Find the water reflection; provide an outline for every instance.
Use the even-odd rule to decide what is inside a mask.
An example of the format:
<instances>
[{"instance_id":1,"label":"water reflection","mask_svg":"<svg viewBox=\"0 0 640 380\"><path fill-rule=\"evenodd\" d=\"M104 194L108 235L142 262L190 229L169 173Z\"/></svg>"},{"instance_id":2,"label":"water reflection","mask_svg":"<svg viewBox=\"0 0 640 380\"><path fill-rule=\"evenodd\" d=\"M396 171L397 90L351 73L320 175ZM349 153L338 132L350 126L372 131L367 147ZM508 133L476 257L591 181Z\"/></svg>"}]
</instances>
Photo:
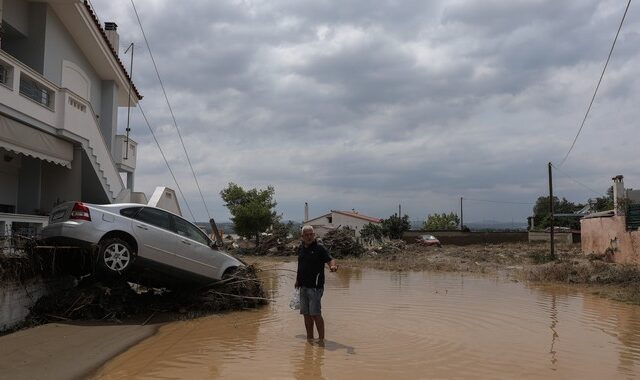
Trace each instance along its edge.
<instances>
[{"instance_id":1,"label":"water reflection","mask_svg":"<svg viewBox=\"0 0 640 380\"><path fill-rule=\"evenodd\" d=\"M326 378L322 374L322 367L324 363L324 348L309 342L305 342L303 345L304 347L301 351L301 355L297 357L293 364L295 369L294 374L296 379L322 379ZM302 335L302 339L306 339L306 335Z\"/></svg>"},{"instance_id":2,"label":"water reflection","mask_svg":"<svg viewBox=\"0 0 640 380\"><path fill-rule=\"evenodd\" d=\"M496 277L479 277L459 274L420 272L389 272L363 268L342 268L338 273L328 274L323 307L327 331L325 346L306 342L302 317L287 306L293 286L295 263L265 264L265 281L276 301L261 310L233 313L171 324L161 328L158 334L111 361L98 372L97 377L120 378L359 378L586 378L639 377L637 364L640 359L640 308L606 300L570 287L552 286L529 287Z\"/></svg>"}]
</instances>

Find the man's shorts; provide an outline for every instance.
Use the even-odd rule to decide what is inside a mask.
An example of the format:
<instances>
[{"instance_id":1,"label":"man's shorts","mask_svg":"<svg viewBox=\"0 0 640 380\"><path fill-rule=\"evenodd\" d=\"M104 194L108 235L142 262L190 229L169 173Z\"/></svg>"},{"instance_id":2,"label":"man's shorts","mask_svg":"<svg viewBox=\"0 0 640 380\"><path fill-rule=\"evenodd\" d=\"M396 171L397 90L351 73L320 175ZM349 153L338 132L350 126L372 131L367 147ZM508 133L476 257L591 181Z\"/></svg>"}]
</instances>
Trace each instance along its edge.
<instances>
[{"instance_id":1,"label":"man's shorts","mask_svg":"<svg viewBox=\"0 0 640 380\"><path fill-rule=\"evenodd\" d=\"M323 293L324 288L312 288L300 287L300 314L307 315L313 315L311 316L321 315L321 300Z\"/></svg>"}]
</instances>

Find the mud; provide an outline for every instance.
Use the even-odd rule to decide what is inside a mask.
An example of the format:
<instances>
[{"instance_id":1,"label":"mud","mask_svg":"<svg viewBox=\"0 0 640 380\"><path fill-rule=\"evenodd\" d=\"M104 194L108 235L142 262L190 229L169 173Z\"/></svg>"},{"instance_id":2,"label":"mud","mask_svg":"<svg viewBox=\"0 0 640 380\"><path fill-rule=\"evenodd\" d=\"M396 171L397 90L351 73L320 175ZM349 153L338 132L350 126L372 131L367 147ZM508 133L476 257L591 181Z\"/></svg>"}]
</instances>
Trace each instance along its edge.
<instances>
[{"instance_id":1,"label":"mud","mask_svg":"<svg viewBox=\"0 0 640 380\"><path fill-rule=\"evenodd\" d=\"M343 263L338 273L328 273L322 307L328 336L324 343L306 341L302 317L288 306L294 280L295 263L259 258L268 292L275 301L260 309L206 317L163 325L157 334L111 360L91 376L97 379L153 378L248 378L354 379L423 378L469 378L480 379L513 378L531 379L602 378L638 378L640 374L640 308L604 299L578 289L561 285L530 285L510 280L501 275L451 272L404 272L380 270Z\"/></svg>"}]
</instances>

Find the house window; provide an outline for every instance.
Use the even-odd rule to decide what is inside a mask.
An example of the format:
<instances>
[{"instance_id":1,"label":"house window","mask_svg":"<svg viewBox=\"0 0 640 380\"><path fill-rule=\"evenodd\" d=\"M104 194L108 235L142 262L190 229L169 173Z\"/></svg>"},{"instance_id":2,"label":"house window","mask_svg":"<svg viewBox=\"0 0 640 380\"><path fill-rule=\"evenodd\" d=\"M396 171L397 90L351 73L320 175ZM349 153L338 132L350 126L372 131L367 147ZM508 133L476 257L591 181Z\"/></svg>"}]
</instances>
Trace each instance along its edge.
<instances>
[{"instance_id":1,"label":"house window","mask_svg":"<svg viewBox=\"0 0 640 380\"><path fill-rule=\"evenodd\" d=\"M332 223L332 218L330 215L328 218L327 216L328 222L328 223Z\"/></svg>"},{"instance_id":2,"label":"house window","mask_svg":"<svg viewBox=\"0 0 640 380\"><path fill-rule=\"evenodd\" d=\"M0 84L10 87L12 86L11 81L12 67L8 65L1 61L0 62Z\"/></svg>"},{"instance_id":3,"label":"house window","mask_svg":"<svg viewBox=\"0 0 640 380\"><path fill-rule=\"evenodd\" d=\"M24 75L21 75L20 80L20 93L25 96L49 108L53 108L53 91L47 88L38 82Z\"/></svg>"}]
</instances>

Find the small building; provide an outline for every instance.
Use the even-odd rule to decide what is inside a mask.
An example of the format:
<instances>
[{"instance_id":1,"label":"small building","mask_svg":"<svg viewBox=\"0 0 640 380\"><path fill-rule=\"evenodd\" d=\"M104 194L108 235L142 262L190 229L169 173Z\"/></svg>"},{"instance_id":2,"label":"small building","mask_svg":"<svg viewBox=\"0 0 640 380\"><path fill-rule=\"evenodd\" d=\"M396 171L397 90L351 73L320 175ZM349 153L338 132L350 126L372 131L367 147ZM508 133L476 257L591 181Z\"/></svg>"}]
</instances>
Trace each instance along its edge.
<instances>
[{"instance_id":1,"label":"small building","mask_svg":"<svg viewBox=\"0 0 640 380\"><path fill-rule=\"evenodd\" d=\"M614 262L640 264L640 190L624 189L623 176L617 175L613 180L614 209L585 216L581 221L581 228L582 234L581 245L583 253L601 255Z\"/></svg>"},{"instance_id":2,"label":"small building","mask_svg":"<svg viewBox=\"0 0 640 380\"><path fill-rule=\"evenodd\" d=\"M329 213L308 220L303 224L313 226L317 236L321 237L325 235L328 231L343 227L347 227L353 229L357 237L360 236L360 230L366 225L370 223L377 225L381 225L382 219L364 215L354 210L350 211L331 210Z\"/></svg>"}]
</instances>

